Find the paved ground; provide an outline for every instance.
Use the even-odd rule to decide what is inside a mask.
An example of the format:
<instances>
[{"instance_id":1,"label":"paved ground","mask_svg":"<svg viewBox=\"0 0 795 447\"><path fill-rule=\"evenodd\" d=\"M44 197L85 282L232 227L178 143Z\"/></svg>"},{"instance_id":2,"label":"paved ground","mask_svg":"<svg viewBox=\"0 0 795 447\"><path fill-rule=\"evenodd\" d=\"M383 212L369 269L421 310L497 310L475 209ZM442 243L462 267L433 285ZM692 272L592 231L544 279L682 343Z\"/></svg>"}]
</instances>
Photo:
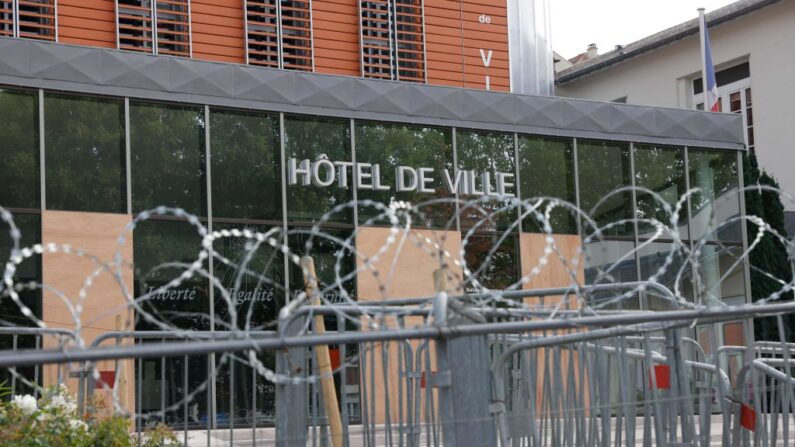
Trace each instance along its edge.
<instances>
[{"instance_id":1,"label":"paved ground","mask_svg":"<svg viewBox=\"0 0 795 447\"><path fill-rule=\"evenodd\" d=\"M258 428L255 433L251 428L237 428L232 432L228 430L198 431L189 431L187 447L258 447L275 446L275 430L271 428ZM712 416L710 447L718 447L722 445L722 437L723 427L721 415ZM390 443L386 438L386 431L382 425L377 433L375 443L377 447L385 446L400 446L397 429L393 429L393 437ZM350 426L350 447L361 447L365 445L360 425ZM643 418L638 418L636 426L636 439L641 440L643 436ZM795 418L790 426L790 439L787 447L795 445ZM426 434L422 432L419 447L428 446ZM779 432L777 446L785 446L780 427ZM183 442L184 432L178 432L179 440ZM306 446L314 446L310 440ZM316 446L322 446L324 443L318 442ZM643 445L640 441L635 445ZM405 439L402 445L406 446Z\"/></svg>"}]
</instances>

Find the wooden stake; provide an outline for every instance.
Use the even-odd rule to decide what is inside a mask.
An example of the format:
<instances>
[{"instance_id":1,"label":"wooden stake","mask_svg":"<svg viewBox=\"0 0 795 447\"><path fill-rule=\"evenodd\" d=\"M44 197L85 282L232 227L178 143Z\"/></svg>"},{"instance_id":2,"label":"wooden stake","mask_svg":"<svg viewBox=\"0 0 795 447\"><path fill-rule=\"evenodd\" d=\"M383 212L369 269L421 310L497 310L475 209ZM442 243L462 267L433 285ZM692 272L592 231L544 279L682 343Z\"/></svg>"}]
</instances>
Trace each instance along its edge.
<instances>
[{"instance_id":1,"label":"wooden stake","mask_svg":"<svg viewBox=\"0 0 795 447\"><path fill-rule=\"evenodd\" d=\"M318 371L321 376L320 383L325 411L328 419L332 443L333 447L343 447L343 436L342 425L334 381L328 345L318 345L314 347ZM311 305L320 305L320 297L317 291L318 285L313 259L309 256L303 256L301 260L305 286L305 291L310 300ZM314 320L314 334L319 335L325 334L325 324L323 315L315 315Z\"/></svg>"},{"instance_id":2,"label":"wooden stake","mask_svg":"<svg viewBox=\"0 0 795 447\"><path fill-rule=\"evenodd\" d=\"M433 277L435 290L437 293L442 292L446 292L448 287L447 274L447 270L445 267L441 267L433 272Z\"/></svg>"}]
</instances>

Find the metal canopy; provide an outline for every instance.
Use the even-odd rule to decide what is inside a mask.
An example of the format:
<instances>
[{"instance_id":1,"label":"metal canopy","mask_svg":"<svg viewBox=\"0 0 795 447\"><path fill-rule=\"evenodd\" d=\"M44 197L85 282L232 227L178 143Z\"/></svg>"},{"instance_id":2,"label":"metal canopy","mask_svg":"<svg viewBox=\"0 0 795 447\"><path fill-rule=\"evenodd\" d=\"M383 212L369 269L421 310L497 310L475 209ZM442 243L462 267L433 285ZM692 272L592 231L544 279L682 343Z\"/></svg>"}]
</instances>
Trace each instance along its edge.
<instances>
[{"instance_id":1,"label":"metal canopy","mask_svg":"<svg viewBox=\"0 0 795 447\"><path fill-rule=\"evenodd\" d=\"M745 149L741 117L736 115L599 102L555 97L534 96L280 70L226 63L221 63L0 37L0 85L18 86L94 94L326 116L508 131L524 133L730 149Z\"/></svg>"}]
</instances>

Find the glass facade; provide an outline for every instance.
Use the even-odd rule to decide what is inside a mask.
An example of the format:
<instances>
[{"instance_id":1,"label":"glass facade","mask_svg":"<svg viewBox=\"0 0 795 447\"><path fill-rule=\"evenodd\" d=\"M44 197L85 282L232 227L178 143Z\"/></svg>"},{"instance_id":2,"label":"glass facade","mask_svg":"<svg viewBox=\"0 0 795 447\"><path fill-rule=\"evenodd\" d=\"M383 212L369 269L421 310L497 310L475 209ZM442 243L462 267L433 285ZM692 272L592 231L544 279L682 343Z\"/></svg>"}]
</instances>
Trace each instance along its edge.
<instances>
[{"instance_id":1,"label":"glass facade","mask_svg":"<svg viewBox=\"0 0 795 447\"><path fill-rule=\"evenodd\" d=\"M39 173L40 154L45 154L46 209L124 213L130 205L133 214L161 205L179 207L196 215L212 229L239 228L303 231L337 206L356 199L388 204L399 200L415 204L432 201L416 211L413 226L460 231L463 237L470 234L464 257L469 270L487 275L477 279L481 287L498 288L519 279L518 261L504 267L482 264L490 253L479 248L485 241L502 240L491 261L503 255L519 258L519 232L543 232L537 217L527 212L539 197L564 200L589 213L593 220L580 219L567 209L555 208L549 218L555 234L580 234L587 237L585 275L587 282L648 279L661 264L671 266L659 279L671 287L677 277L686 296L709 294L714 271L736 276L732 290L713 294L722 298L740 296L745 289L742 268L728 262L742 243L740 222L728 222L740 214L739 173L735 151L604 141L237 110L18 90L0 90L0 108L7 117L0 125L5 136L0 171L8 186L0 192L0 204L17 212L40 212L40 184L29 172ZM179 224L159 217L136 228L136 265L147 267L161 253L164 258L192 260L195 252L179 253L189 243ZM252 326L265 327L276 305L301 281L281 255L263 255L261 246L251 264L279 280L269 286L255 285L271 301L261 303ZM345 208L327 216L323 225L349 235L357 226L388 224L375 207L360 204L357 209ZM303 183L287 179L289 166L326 160L332 167L334 182ZM703 240L701 271L674 274L681 252L670 253L677 237L687 247ZM203 304L187 313L210 310L206 300L212 296L216 322L228 324L229 313L203 279L191 284ZM670 226L670 211L689 187L700 190L678 209L677 234L655 234L655 222ZM205 328L216 326L159 308L164 320ZM221 248L232 259L244 252L251 242L226 239ZM156 284L170 276L160 271L137 275L136 282ZM528 201L520 211L504 197L485 197L490 192L501 191ZM478 208L457 206L452 199L479 199ZM222 271L230 281L241 276L232 271ZM696 276L702 284L698 292L690 284ZM348 279L349 295L355 296L354 280ZM520 212L525 213L520 226L515 224ZM250 293L243 284L239 293ZM544 213L546 201L537 208ZM353 270L352 259L345 268Z\"/></svg>"},{"instance_id":2,"label":"glass facade","mask_svg":"<svg viewBox=\"0 0 795 447\"><path fill-rule=\"evenodd\" d=\"M480 192L500 190L532 202L535 197L555 198L575 204L595 218L591 223L560 207L550 214L553 233L591 238L584 247L586 284L641 280L651 278L694 299L743 300L747 292L743 263L736 263L743 241L740 224L721 225L740 213L738 153L734 151L662 146L442 127L307 116L0 89L2 147L0 171L5 187L0 190L0 204L13 210L28 244L41 241L41 209L137 214L160 205L179 207L195 215L211 230L240 229L269 232L297 255L312 253L326 300L357 299L351 236L358 226L387 224L375 207L362 205L337 212L323 223L323 238L311 234L311 226L338 205L357 199L383 203L436 201L419 209L413 227L446 229L468 235L463 257L471 274L466 280L467 290L502 290L521 278L520 234L544 231L532 214L516 224L520 211L503 197L483 197L482 208L500 211L495 218L482 219L477 209L462 209L452 199L482 198ZM181 219L157 217L137 225L133 235L136 293L149 296L138 305L165 327L217 331L231 328L272 331L279 306L304 288L300 269L271 246L238 237L216 239L217 254L204 265L231 294L227 297L198 272L167 292L157 289L181 274L198 255L201 238L196 228ZM203 426L211 416L219 423L273 417L260 412L272 405L273 389L239 361L219 356L213 362L205 358L174 359L172 363L143 360L136 371L143 384L157 396L140 401L140 410L160 409L160 379L168 372L170 381L200 383L215 369L216 414L212 416L207 397L196 398L187 423ZM695 187L702 188L678 213L677 234L686 247L698 247L699 271L691 272L670 233L654 238L654 220L669 224L666 206L673 207L683 192ZM305 184L289 181L290 163L327 161L333 165L334 181ZM640 296L622 306L661 309L668 305L654 296ZM32 262L19 270L19 279L41 281L41 263ZM138 313L137 330L151 330L163 327ZM173 386L165 400L171 404L184 397ZM23 297L40 313L40 296L33 294ZM14 320L14 309L1 309L4 319ZM231 382L248 384L233 396ZM623 191L601 199L619 187L643 188ZM250 400L253 387L262 401ZM175 422L184 416L176 413L167 416ZM274 360L266 356L261 359L271 368ZM1 249L7 252L10 244L3 238ZM628 222L605 227L624 218Z\"/></svg>"}]
</instances>

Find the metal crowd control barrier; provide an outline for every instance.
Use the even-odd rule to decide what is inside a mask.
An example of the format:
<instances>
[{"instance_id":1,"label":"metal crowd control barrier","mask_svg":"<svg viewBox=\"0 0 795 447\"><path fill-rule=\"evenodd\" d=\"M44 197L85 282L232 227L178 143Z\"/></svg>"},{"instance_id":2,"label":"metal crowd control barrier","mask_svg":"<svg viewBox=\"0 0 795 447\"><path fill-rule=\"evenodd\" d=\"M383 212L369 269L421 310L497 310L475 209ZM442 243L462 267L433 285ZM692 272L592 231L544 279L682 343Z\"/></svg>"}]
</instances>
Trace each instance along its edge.
<instances>
[{"instance_id":1,"label":"metal crowd control barrier","mask_svg":"<svg viewBox=\"0 0 795 447\"><path fill-rule=\"evenodd\" d=\"M10 348L6 352L14 352L24 348L33 349L43 349L49 340L55 343L50 348L60 349L68 344L73 343L77 340L76 334L72 331L66 329L27 327L0 327L0 340L6 343L10 342ZM11 396L18 394L20 383L24 389L21 391L28 391L38 398L43 375L42 364L35 364L26 371L21 371L12 366L1 372L4 377L0 381L5 382ZM59 363L54 366L54 380L61 383L69 375L63 363Z\"/></svg>"},{"instance_id":2,"label":"metal crowd control barrier","mask_svg":"<svg viewBox=\"0 0 795 447\"><path fill-rule=\"evenodd\" d=\"M682 309L660 312L611 311L593 315L580 310L480 305L477 294L451 298L442 294L433 298L332 306L289 305L281 315L278 331L172 332L112 332L99 337L88 348L61 344L54 349L37 349L0 352L0 368L41 368L47 365L82 364L87 411L98 411L89 395L110 392L114 410L134 417L139 442L149 422L163 421L179 432L180 443L191 446L317 446L334 445L319 386L314 346L330 346L345 446L557 446L658 445L662 446L763 445L791 445L790 421L795 407L792 344L763 342L716 349L717 344L701 345L690 335L695 324L714 329L717 323L795 312L795 302L708 309ZM121 404L122 372L133 363L138 364L133 386L136 396L125 409ZM570 288L505 293L516 299L566 294ZM265 417L257 405L272 383L274 415ZM322 335L312 334L313 316L325 316L330 331ZM739 354L744 358L738 371L727 369L725 356ZM239 413L235 399L248 394L254 407ZM113 365L113 387L98 369L100 363ZM206 378L194 383L197 364L208 364ZM142 393L145 389L158 399L152 407ZM613 286L614 291L632 290L633 285ZM156 380L148 382L151 370L157 372ZM257 366L275 369L272 374Z\"/></svg>"}]
</instances>

